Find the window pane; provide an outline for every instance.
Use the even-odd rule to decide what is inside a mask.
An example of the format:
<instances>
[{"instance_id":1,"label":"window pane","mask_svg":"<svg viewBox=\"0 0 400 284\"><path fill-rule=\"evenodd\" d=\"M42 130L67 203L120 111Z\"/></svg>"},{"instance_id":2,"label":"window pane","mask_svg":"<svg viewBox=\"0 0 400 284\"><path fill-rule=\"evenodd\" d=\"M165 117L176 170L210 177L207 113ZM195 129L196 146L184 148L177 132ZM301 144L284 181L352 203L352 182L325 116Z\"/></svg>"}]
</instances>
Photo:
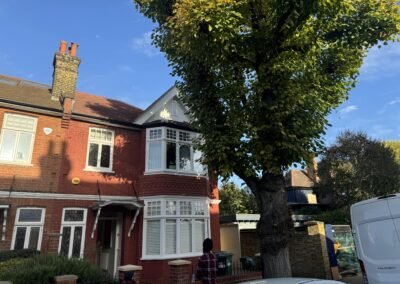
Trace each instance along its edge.
<instances>
[{"instance_id":1,"label":"window pane","mask_svg":"<svg viewBox=\"0 0 400 284\"><path fill-rule=\"evenodd\" d=\"M190 151L190 146L186 145L180 145L179 150L179 162L180 170L189 171L191 170Z\"/></svg>"},{"instance_id":2,"label":"window pane","mask_svg":"<svg viewBox=\"0 0 400 284\"><path fill-rule=\"evenodd\" d=\"M60 253L61 255L68 256L69 251L69 247L71 234L71 227L63 227L62 234L61 244Z\"/></svg>"},{"instance_id":3,"label":"window pane","mask_svg":"<svg viewBox=\"0 0 400 284\"><path fill-rule=\"evenodd\" d=\"M40 227L31 227L30 230L30 234L28 248L31 249L36 249L38 248L39 240Z\"/></svg>"},{"instance_id":4,"label":"window pane","mask_svg":"<svg viewBox=\"0 0 400 284\"><path fill-rule=\"evenodd\" d=\"M188 132L181 132L180 130L179 135L179 140L182 141L190 141L190 133Z\"/></svg>"},{"instance_id":5,"label":"window pane","mask_svg":"<svg viewBox=\"0 0 400 284\"><path fill-rule=\"evenodd\" d=\"M183 215L191 215L192 213L192 205L191 201L180 201L180 214Z\"/></svg>"},{"instance_id":6,"label":"window pane","mask_svg":"<svg viewBox=\"0 0 400 284\"><path fill-rule=\"evenodd\" d=\"M162 152L161 150L162 146L162 142L161 141L158 141L154 142L150 142L148 143L149 147L148 159L148 169L161 169Z\"/></svg>"},{"instance_id":7,"label":"window pane","mask_svg":"<svg viewBox=\"0 0 400 284\"><path fill-rule=\"evenodd\" d=\"M16 237L15 238L14 249L23 249L24 247L25 237L27 228L25 227L17 227Z\"/></svg>"},{"instance_id":8,"label":"window pane","mask_svg":"<svg viewBox=\"0 0 400 284\"><path fill-rule=\"evenodd\" d=\"M156 216L161 215L161 201L152 201L147 203L147 215L152 216Z\"/></svg>"},{"instance_id":9,"label":"window pane","mask_svg":"<svg viewBox=\"0 0 400 284\"><path fill-rule=\"evenodd\" d=\"M162 136L162 129L153 129L155 130L150 130L149 133L149 139L160 139Z\"/></svg>"},{"instance_id":10,"label":"window pane","mask_svg":"<svg viewBox=\"0 0 400 284\"><path fill-rule=\"evenodd\" d=\"M6 120L5 127L10 127L19 129L23 130L34 131L35 118L29 117L20 116L12 115L7 115Z\"/></svg>"},{"instance_id":11,"label":"window pane","mask_svg":"<svg viewBox=\"0 0 400 284\"><path fill-rule=\"evenodd\" d=\"M194 220L194 229L193 227L194 233L194 245L193 243L194 251L197 252L202 252L202 243L205 238L205 220L201 219L198 219Z\"/></svg>"},{"instance_id":12,"label":"window pane","mask_svg":"<svg viewBox=\"0 0 400 284\"><path fill-rule=\"evenodd\" d=\"M169 169L176 169L176 143L167 142L167 151L166 168Z\"/></svg>"},{"instance_id":13,"label":"window pane","mask_svg":"<svg viewBox=\"0 0 400 284\"><path fill-rule=\"evenodd\" d=\"M99 146L98 144L90 143L89 154L88 161L88 165L90 166L97 167L97 161Z\"/></svg>"},{"instance_id":14,"label":"window pane","mask_svg":"<svg viewBox=\"0 0 400 284\"><path fill-rule=\"evenodd\" d=\"M15 146L17 134L17 132L8 130L3 130L2 141L1 140L0 159L3 160L13 160L13 154Z\"/></svg>"},{"instance_id":15,"label":"window pane","mask_svg":"<svg viewBox=\"0 0 400 284\"><path fill-rule=\"evenodd\" d=\"M194 215L205 215L205 206L204 202L193 202L193 205Z\"/></svg>"},{"instance_id":16,"label":"window pane","mask_svg":"<svg viewBox=\"0 0 400 284\"><path fill-rule=\"evenodd\" d=\"M191 229L191 221L187 219L181 219L180 224L180 252L183 253L187 253L192 251L191 246L191 238L192 234Z\"/></svg>"},{"instance_id":17,"label":"window pane","mask_svg":"<svg viewBox=\"0 0 400 284\"><path fill-rule=\"evenodd\" d=\"M166 220L165 244L166 248L165 249L166 254L175 254L176 252L176 220Z\"/></svg>"},{"instance_id":18,"label":"window pane","mask_svg":"<svg viewBox=\"0 0 400 284\"><path fill-rule=\"evenodd\" d=\"M176 201L166 201L166 215L176 215Z\"/></svg>"},{"instance_id":19,"label":"window pane","mask_svg":"<svg viewBox=\"0 0 400 284\"><path fill-rule=\"evenodd\" d=\"M109 168L110 166L110 149L111 149L110 145L102 145L101 157L100 166L105 168Z\"/></svg>"},{"instance_id":20,"label":"window pane","mask_svg":"<svg viewBox=\"0 0 400 284\"><path fill-rule=\"evenodd\" d=\"M80 256L81 247L82 237L82 227L75 227L74 234L72 252L72 257L76 257L79 258Z\"/></svg>"},{"instance_id":21,"label":"window pane","mask_svg":"<svg viewBox=\"0 0 400 284\"><path fill-rule=\"evenodd\" d=\"M148 220L147 223L147 228L146 237L147 235L146 242L146 254L149 255L159 255L160 253L160 234L161 236L160 227L160 220Z\"/></svg>"},{"instance_id":22,"label":"window pane","mask_svg":"<svg viewBox=\"0 0 400 284\"><path fill-rule=\"evenodd\" d=\"M194 163L194 171L199 174L206 174L207 172L207 168L198 160L201 158L202 154L200 151L195 150L193 155L194 155L193 159Z\"/></svg>"},{"instance_id":23,"label":"window pane","mask_svg":"<svg viewBox=\"0 0 400 284\"><path fill-rule=\"evenodd\" d=\"M21 222L39 222L41 221L42 213L42 209L20 209L19 212L19 217L18 221Z\"/></svg>"},{"instance_id":24,"label":"window pane","mask_svg":"<svg viewBox=\"0 0 400 284\"><path fill-rule=\"evenodd\" d=\"M167 139L177 140L176 139L176 132L175 130L167 129Z\"/></svg>"},{"instance_id":25,"label":"window pane","mask_svg":"<svg viewBox=\"0 0 400 284\"><path fill-rule=\"evenodd\" d=\"M28 160L30 152L31 143L33 135L32 133L20 133L17 149L16 153L15 160L20 160L24 161Z\"/></svg>"},{"instance_id":26,"label":"window pane","mask_svg":"<svg viewBox=\"0 0 400 284\"><path fill-rule=\"evenodd\" d=\"M68 209L70 210L65 210L64 222L65 221L69 221L74 222L84 221L84 211L82 210L74 210Z\"/></svg>"}]
</instances>

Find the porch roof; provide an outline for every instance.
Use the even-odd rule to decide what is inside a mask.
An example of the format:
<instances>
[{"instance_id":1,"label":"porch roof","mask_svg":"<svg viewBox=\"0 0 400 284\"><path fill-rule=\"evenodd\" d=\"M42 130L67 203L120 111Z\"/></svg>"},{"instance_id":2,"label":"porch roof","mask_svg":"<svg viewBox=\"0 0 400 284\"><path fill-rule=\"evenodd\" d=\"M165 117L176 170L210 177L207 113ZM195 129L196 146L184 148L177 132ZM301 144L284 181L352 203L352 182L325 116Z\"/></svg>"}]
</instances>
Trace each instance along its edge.
<instances>
[{"instance_id":1,"label":"porch roof","mask_svg":"<svg viewBox=\"0 0 400 284\"><path fill-rule=\"evenodd\" d=\"M92 208L90 209L96 210L101 209L107 206L120 206L125 208L129 210L133 210L142 208L145 206L144 205L136 201L116 200L111 200L107 201L97 202L90 206Z\"/></svg>"}]
</instances>

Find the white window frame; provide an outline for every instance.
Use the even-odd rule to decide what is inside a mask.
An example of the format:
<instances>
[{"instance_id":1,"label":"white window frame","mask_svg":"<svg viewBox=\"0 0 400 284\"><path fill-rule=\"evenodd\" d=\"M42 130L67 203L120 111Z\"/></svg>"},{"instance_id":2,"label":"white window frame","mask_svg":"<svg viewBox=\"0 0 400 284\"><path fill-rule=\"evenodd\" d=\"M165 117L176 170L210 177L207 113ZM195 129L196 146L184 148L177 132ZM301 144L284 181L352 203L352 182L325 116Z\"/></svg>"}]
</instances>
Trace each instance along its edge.
<instances>
[{"instance_id":1,"label":"white window frame","mask_svg":"<svg viewBox=\"0 0 400 284\"><path fill-rule=\"evenodd\" d=\"M105 172L114 173L113 169L112 171L113 165L113 155L115 140L114 142L115 136L115 134L114 130L108 129L107 128L89 127L88 137L87 148L86 162L85 166L86 166L84 170L86 171ZM100 167L102 166L95 167L93 166L89 166L89 162L90 146L91 143L95 143L99 145L99 149L97 157L97 161L100 166L101 158L101 151L102 145L109 145L110 147L110 166L108 167ZM111 142L107 142L99 140L91 139L90 136L91 130L97 130L111 132L112 135Z\"/></svg>"},{"instance_id":2,"label":"white window frame","mask_svg":"<svg viewBox=\"0 0 400 284\"><path fill-rule=\"evenodd\" d=\"M207 171L204 165L204 170L200 172L195 170L195 150L193 146L193 139L197 138L199 134L194 132L166 127L157 127L155 128L150 128L146 129L146 160L145 164L146 170L145 174L161 173L178 173L184 175L188 175L207 176ZM156 169L149 169L149 143L157 141L161 142L161 167ZM190 147L190 170L186 170L180 169L179 158L179 146L186 145ZM166 167L167 157L167 142L171 142L176 144L175 156L176 158L176 169L169 169ZM150 132L155 130L161 130L161 137L154 139L150 139ZM180 141L180 132L189 133L190 137L190 141ZM176 138L174 139L167 138L167 130L171 130L176 132Z\"/></svg>"},{"instance_id":3,"label":"white window frame","mask_svg":"<svg viewBox=\"0 0 400 284\"><path fill-rule=\"evenodd\" d=\"M204 220L205 238L210 237L211 233L209 205L211 201L207 198L201 197L184 197L184 198L176 196L159 196L161 197L144 198L145 204L143 222L143 235L142 258L144 260L159 259L170 259L182 257L196 257L202 255L203 251L194 251L194 243L196 232L193 231L193 220ZM146 253L148 236L147 238L147 221L154 220L160 221L160 255L147 255ZM190 219L192 226L191 243L192 247L192 251L187 253L180 253L180 219ZM166 254L166 245L165 241L166 235L166 220L176 220L176 254ZM149 202L160 201L161 203L161 215L148 215L147 206ZM192 202L192 214L188 215L184 215L180 214L180 201L187 201ZM176 215L168 215L166 212L166 205L167 201L176 201ZM204 215L195 215L194 212L193 202L199 202L204 204Z\"/></svg>"},{"instance_id":4,"label":"white window frame","mask_svg":"<svg viewBox=\"0 0 400 284\"><path fill-rule=\"evenodd\" d=\"M4 135L5 130L8 130L12 131L17 132L17 136L14 147L13 158L12 160L0 160L0 163L18 164L23 165L31 165L32 157L33 150L37 127L37 118L32 116L23 115L12 113L5 113L3 119L3 123L0 135L0 150L2 147ZM31 133L32 135L32 139L30 145L28 158L25 160L16 160L15 158L17 147L21 133ZM13 116L20 117L31 119L34 121L33 128L34 129L30 131L25 129L21 129L17 127L6 127L6 123L8 118Z\"/></svg>"},{"instance_id":5,"label":"white window frame","mask_svg":"<svg viewBox=\"0 0 400 284\"><path fill-rule=\"evenodd\" d=\"M12 240L11 245L11 250L14 250L15 243L16 239L17 229L21 227L26 227L25 239L23 248L25 249L28 248L31 230L32 227L39 227L39 231L38 244L36 249L39 251L41 250L42 239L43 235L43 230L45 217L45 213L46 209L45 208L37 207L18 207L16 215L15 220ZM28 209L40 210L42 211L41 216L41 220L38 222L33 222L19 221L20 211L23 210L30 210Z\"/></svg>"},{"instance_id":6,"label":"white window frame","mask_svg":"<svg viewBox=\"0 0 400 284\"><path fill-rule=\"evenodd\" d=\"M72 257L73 244L74 240L74 236L75 228L78 227L82 227L82 235L81 240L80 253L79 258L83 258L84 249L85 241L86 229L87 213L87 209L85 208L73 207L67 207L63 208L60 230L60 236L59 241L58 252L60 255L61 251L62 239L62 234L64 227L71 227L69 249L67 257L70 258ZM65 221L65 214L67 210L79 210L83 211L83 221Z\"/></svg>"}]
</instances>

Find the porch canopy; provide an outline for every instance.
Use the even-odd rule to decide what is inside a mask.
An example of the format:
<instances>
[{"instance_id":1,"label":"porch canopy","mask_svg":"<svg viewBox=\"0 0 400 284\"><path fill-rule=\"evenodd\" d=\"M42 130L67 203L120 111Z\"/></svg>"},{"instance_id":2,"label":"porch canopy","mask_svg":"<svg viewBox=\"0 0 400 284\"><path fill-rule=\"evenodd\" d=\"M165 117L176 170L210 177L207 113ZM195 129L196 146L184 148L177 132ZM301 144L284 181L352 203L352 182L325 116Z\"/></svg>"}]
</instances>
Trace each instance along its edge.
<instances>
[{"instance_id":1,"label":"porch canopy","mask_svg":"<svg viewBox=\"0 0 400 284\"><path fill-rule=\"evenodd\" d=\"M91 236L92 240L94 238L94 234L96 230L97 226L98 220L100 216L102 208L109 206L119 206L125 208L128 210L136 211L132 222L128 232L128 237L130 237L141 208L145 206L139 202L135 201L123 200L110 200L108 201L101 201L97 202L90 206L90 208L97 211L96 217L92 231Z\"/></svg>"},{"instance_id":2,"label":"porch canopy","mask_svg":"<svg viewBox=\"0 0 400 284\"><path fill-rule=\"evenodd\" d=\"M10 207L10 205L8 204L0 204L0 215L2 212L3 218L2 228L1 235L1 240L4 241L6 236L6 231L7 217L8 211Z\"/></svg>"}]
</instances>

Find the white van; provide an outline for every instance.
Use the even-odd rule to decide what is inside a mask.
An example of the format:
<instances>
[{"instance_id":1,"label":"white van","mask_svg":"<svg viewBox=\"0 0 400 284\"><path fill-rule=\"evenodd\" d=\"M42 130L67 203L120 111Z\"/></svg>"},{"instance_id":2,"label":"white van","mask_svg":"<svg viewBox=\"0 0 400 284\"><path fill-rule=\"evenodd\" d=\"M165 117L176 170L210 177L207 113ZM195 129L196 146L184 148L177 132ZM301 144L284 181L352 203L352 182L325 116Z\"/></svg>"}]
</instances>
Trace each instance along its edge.
<instances>
[{"instance_id":1,"label":"white van","mask_svg":"<svg viewBox=\"0 0 400 284\"><path fill-rule=\"evenodd\" d=\"M364 283L375 284L400 283L400 193L386 196L375 198L357 203L351 206L351 215L352 229L356 247L357 254L364 277Z\"/></svg>"}]
</instances>

